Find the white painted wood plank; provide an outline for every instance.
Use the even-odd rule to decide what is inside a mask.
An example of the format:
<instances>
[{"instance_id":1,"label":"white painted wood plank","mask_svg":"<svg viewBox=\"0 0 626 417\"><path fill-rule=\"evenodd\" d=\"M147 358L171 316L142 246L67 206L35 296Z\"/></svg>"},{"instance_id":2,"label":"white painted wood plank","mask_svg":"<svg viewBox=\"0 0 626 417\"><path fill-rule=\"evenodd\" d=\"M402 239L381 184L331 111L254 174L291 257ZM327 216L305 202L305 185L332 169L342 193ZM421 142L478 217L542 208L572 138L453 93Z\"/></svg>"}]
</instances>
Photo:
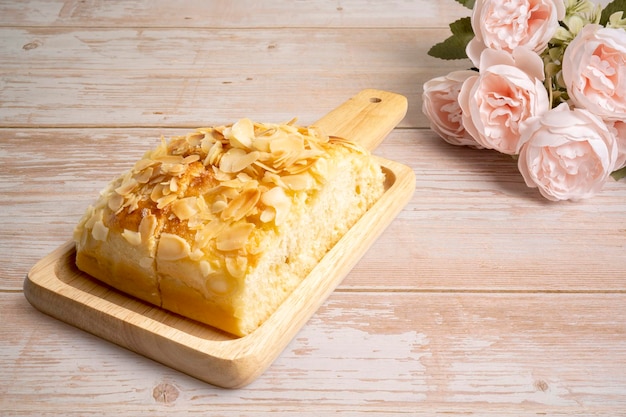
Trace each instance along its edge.
<instances>
[{"instance_id":1,"label":"white painted wood plank","mask_svg":"<svg viewBox=\"0 0 626 417\"><path fill-rule=\"evenodd\" d=\"M214 415L291 415L295 412L311 416L334 412L361 415L365 413L427 415L437 413L492 415L610 415L626 407L626 359L624 294L552 294L352 293L340 292L334 293L263 377L242 390L221 390L176 372L50 318L32 309L20 294L0 294L0 312L3 318L3 337L0 343L0 407L10 415L156 415L210 412ZM42 409L44 398L49 405Z\"/></svg>"},{"instance_id":2,"label":"white painted wood plank","mask_svg":"<svg viewBox=\"0 0 626 417\"><path fill-rule=\"evenodd\" d=\"M445 37L445 31L424 29L355 29L351 30L317 29L218 30L202 29L140 29L0 28L0 99L3 106L0 116L0 127L31 126L196 126L207 122L220 123L245 116L279 123L300 116L303 123L311 123L348 98L364 89L373 88L400 93L409 99L409 111L401 127L424 127L428 125L420 109L423 82L448 70L468 67L468 62L445 62L425 56L430 44Z\"/></svg>"},{"instance_id":3,"label":"white painted wood plank","mask_svg":"<svg viewBox=\"0 0 626 417\"><path fill-rule=\"evenodd\" d=\"M364 2L357 0L327 1L306 0L272 1L236 0L190 0L173 2L165 0L144 1L136 0L117 2L94 0L88 1L29 0L17 2L0 1L0 26L60 26L153 27L228 27L232 28L305 27L427 27L446 26L452 21L469 14L468 10L452 0L437 2L426 0L415 0L411 1L395 0Z\"/></svg>"}]
</instances>

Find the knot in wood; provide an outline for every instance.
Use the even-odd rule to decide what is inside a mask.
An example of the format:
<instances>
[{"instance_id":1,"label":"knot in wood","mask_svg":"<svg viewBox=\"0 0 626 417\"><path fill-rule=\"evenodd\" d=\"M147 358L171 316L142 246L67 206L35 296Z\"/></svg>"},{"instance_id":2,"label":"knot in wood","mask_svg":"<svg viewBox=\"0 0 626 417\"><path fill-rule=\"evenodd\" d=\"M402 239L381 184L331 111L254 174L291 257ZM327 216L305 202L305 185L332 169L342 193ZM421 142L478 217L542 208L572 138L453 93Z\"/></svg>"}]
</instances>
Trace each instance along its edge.
<instances>
[{"instance_id":1,"label":"knot in wood","mask_svg":"<svg viewBox=\"0 0 626 417\"><path fill-rule=\"evenodd\" d=\"M154 387L153 392L153 397L155 401L161 403L166 404L170 404L176 401L179 395L179 390L175 386L167 382L163 382Z\"/></svg>"}]
</instances>

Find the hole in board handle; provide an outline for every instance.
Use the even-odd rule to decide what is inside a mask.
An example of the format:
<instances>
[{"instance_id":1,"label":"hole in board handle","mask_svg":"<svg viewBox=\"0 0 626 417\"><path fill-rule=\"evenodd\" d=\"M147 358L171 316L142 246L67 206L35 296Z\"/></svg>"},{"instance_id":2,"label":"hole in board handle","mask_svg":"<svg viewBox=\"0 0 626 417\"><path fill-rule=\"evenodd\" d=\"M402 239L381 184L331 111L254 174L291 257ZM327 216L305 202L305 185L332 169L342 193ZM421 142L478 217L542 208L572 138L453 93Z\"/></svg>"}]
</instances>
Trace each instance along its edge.
<instances>
[{"instance_id":1,"label":"hole in board handle","mask_svg":"<svg viewBox=\"0 0 626 417\"><path fill-rule=\"evenodd\" d=\"M382 99L381 99L377 97L372 97L368 100L372 103L378 103L382 102Z\"/></svg>"}]
</instances>

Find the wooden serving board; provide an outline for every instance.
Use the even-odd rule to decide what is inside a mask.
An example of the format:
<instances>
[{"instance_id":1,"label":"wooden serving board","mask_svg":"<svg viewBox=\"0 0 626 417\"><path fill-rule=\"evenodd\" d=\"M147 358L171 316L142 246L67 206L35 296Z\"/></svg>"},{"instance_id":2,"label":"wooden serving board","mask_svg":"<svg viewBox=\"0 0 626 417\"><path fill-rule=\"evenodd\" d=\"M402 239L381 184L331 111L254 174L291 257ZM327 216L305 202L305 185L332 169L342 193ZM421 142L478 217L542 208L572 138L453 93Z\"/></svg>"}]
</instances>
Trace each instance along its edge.
<instances>
[{"instance_id":1,"label":"wooden serving board","mask_svg":"<svg viewBox=\"0 0 626 417\"><path fill-rule=\"evenodd\" d=\"M387 176L386 190L381 198L342 238L324 257L314 269L268 320L254 332L244 337L236 337L130 297L97 281L76 268L74 244L70 241L39 261L29 272L24 283L24 295L34 307L51 316L173 368L214 385L229 388L239 388L251 382L269 366L343 279L382 232L408 202L414 192L415 178L412 169L399 163L378 158ZM358 141L373 150L403 118L407 109L407 101L403 96L378 90L363 90L315 123L329 134Z\"/></svg>"}]
</instances>

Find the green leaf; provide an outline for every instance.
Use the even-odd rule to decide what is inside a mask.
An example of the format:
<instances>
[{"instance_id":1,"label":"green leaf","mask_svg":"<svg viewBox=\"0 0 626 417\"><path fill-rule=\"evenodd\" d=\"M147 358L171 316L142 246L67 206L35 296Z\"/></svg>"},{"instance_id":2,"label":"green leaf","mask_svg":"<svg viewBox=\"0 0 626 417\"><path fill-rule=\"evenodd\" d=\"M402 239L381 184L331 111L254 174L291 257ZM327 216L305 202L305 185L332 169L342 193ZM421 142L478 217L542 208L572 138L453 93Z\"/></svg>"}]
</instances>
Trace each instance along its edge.
<instances>
[{"instance_id":1,"label":"green leaf","mask_svg":"<svg viewBox=\"0 0 626 417\"><path fill-rule=\"evenodd\" d=\"M475 2L475 0L456 0L456 1L464 6L469 9L473 9Z\"/></svg>"},{"instance_id":2,"label":"green leaf","mask_svg":"<svg viewBox=\"0 0 626 417\"><path fill-rule=\"evenodd\" d=\"M626 177L626 167L624 167L611 173L611 175L616 181Z\"/></svg>"},{"instance_id":3,"label":"green leaf","mask_svg":"<svg viewBox=\"0 0 626 417\"><path fill-rule=\"evenodd\" d=\"M473 38L474 35L472 26L471 25L471 18L468 16L459 19L449 24L451 30L453 34L461 36L469 36L469 39Z\"/></svg>"},{"instance_id":4,"label":"green leaf","mask_svg":"<svg viewBox=\"0 0 626 417\"><path fill-rule=\"evenodd\" d=\"M441 42L436 44L428 50L428 55L437 58L448 60L464 59L468 57L465 51L465 46L468 44L458 37L452 36Z\"/></svg>"},{"instance_id":5,"label":"green leaf","mask_svg":"<svg viewBox=\"0 0 626 417\"><path fill-rule=\"evenodd\" d=\"M437 58L448 60L468 58L465 51L467 45L474 35L471 25L471 21L470 17L465 17L453 22L449 25L453 35L442 42L435 45L428 51L428 55Z\"/></svg>"},{"instance_id":6,"label":"green leaf","mask_svg":"<svg viewBox=\"0 0 626 417\"><path fill-rule=\"evenodd\" d=\"M624 12L624 16L626 16L626 0L614 0L607 5L602 11L600 22L601 25L604 26L609 22L609 19L612 14L620 11Z\"/></svg>"}]
</instances>

